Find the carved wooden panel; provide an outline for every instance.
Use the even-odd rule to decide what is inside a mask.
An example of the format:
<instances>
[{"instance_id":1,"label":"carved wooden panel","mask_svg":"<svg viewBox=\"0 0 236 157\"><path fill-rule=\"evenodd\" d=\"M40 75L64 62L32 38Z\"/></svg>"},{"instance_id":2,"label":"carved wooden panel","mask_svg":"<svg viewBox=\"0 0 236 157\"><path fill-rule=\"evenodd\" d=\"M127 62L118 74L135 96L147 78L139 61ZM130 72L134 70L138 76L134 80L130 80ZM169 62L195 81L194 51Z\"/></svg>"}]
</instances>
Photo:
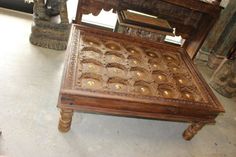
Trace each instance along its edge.
<instances>
[{"instance_id":1,"label":"carved wooden panel","mask_svg":"<svg viewBox=\"0 0 236 157\"><path fill-rule=\"evenodd\" d=\"M220 0L213 1L213 3L207 3L197 0L80 0L78 6L76 19L76 23L80 23L81 21L82 14L87 14L91 13L94 15L98 15L102 9L107 11L113 9L114 12L129 9L142 12L153 15L155 15L161 18L166 19L170 23L171 27L176 28L176 35L180 35L184 38L187 39L184 46L188 53L191 58L194 58L207 35L219 16L221 9L219 6Z\"/></svg>"},{"instance_id":2,"label":"carved wooden panel","mask_svg":"<svg viewBox=\"0 0 236 157\"><path fill-rule=\"evenodd\" d=\"M134 42L123 39L116 38L112 33L106 36L106 35L98 32L78 30L78 28L74 28L72 35L71 46L65 79L63 89L88 91L111 95L124 95L129 97L149 99L155 101L159 99L167 99L164 101L170 101L199 106L204 106L208 108L217 108L219 107L212 96L202 82L203 80L200 78L187 58L185 52L181 49L176 47L172 48L165 45L150 44L139 42Z\"/></svg>"},{"instance_id":3,"label":"carved wooden panel","mask_svg":"<svg viewBox=\"0 0 236 157\"><path fill-rule=\"evenodd\" d=\"M94 15L98 15L102 9L107 10L107 11L113 9L115 10L113 11L131 9L155 15L161 18L168 19L169 22L177 23L181 23L185 25L189 25L195 27L197 26L199 21L201 17L201 13L190 9L179 6L166 2L158 0L152 1L154 0L112 0L108 1L104 0L103 1L93 0L82 0L81 5L80 12L84 14L88 14L91 13Z\"/></svg>"},{"instance_id":4,"label":"carved wooden panel","mask_svg":"<svg viewBox=\"0 0 236 157\"><path fill-rule=\"evenodd\" d=\"M72 68L75 74L75 85L72 87L79 90L80 88L85 89L102 90L112 92L124 93L136 95L151 96L157 97L174 98L182 100L191 100L201 102L206 102L208 98L204 98L197 86L197 84L183 61L180 53L175 51L170 51L163 49L159 49L152 47L145 46L126 41L111 39L101 35L97 35L81 32L78 38L79 41L76 47L78 47L77 51L77 59L73 56L71 60L72 66L76 64L76 69Z\"/></svg>"},{"instance_id":5,"label":"carved wooden panel","mask_svg":"<svg viewBox=\"0 0 236 157\"><path fill-rule=\"evenodd\" d=\"M58 129L63 132L69 131L72 119L73 111L75 110L87 112L136 117L157 119L175 121L183 121L193 123L184 133L184 138L189 141L203 125L210 123L214 123L216 116L221 112L225 111L194 66L184 49L177 47L159 43L141 40L120 34L93 29L82 26L73 26L71 35L70 44L67 54L67 58L58 105L61 109L61 116Z\"/></svg>"}]
</instances>

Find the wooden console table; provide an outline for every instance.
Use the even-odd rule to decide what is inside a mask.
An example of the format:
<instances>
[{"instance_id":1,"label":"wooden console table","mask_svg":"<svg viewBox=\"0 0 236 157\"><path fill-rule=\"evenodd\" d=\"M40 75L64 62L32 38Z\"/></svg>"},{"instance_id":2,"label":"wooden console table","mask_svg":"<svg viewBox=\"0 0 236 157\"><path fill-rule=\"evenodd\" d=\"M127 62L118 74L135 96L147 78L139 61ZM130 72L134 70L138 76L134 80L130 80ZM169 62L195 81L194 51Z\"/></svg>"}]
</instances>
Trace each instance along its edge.
<instances>
[{"instance_id":1,"label":"wooden console table","mask_svg":"<svg viewBox=\"0 0 236 157\"><path fill-rule=\"evenodd\" d=\"M223 108L195 67L184 49L162 43L149 42L121 34L93 29L79 25L74 25L72 28L62 84L60 94L58 106L61 110L61 116L59 124L59 131L66 132L70 130L73 112L78 111L124 116L148 118L172 121L188 122L192 124L187 128L183 134L184 139L189 140L206 124L214 123L216 118L219 113L224 112Z\"/></svg>"}]
</instances>

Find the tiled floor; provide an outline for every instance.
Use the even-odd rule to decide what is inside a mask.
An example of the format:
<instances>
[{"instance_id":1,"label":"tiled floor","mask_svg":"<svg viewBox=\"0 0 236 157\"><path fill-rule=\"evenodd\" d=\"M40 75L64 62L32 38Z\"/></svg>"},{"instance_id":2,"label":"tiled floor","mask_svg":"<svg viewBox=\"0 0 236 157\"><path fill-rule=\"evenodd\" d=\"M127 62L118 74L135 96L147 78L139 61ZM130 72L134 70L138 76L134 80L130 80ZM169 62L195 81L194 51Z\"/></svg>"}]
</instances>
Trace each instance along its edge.
<instances>
[{"instance_id":1,"label":"tiled floor","mask_svg":"<svg viewBox=\"0 0 236 157\"><path fill-rule=\"evenodd\" d=\"M28 40L32 23L31 16L4 10L0 8L0 127L3 133L0 139L0 156L15 157L79 157L77 156L86 157L235 157L236 151L236 104L235 100L225 98L216 93L217 96L225 107L226 113L219 116L215 125L210 125L203 128L192 141L188 142L182 139L182 133L188 124L182 123L167 122L155 120L149 120L79 113L75 113L73 119L72 130L66 134L58 133L57 126L59 113L56 107L62 72L63 68L64 52L60 52L37 47L30 44ZM211 72L204 63L198 63L199 69L207 80L210 76Z\"/></svg>"}]
</instances>

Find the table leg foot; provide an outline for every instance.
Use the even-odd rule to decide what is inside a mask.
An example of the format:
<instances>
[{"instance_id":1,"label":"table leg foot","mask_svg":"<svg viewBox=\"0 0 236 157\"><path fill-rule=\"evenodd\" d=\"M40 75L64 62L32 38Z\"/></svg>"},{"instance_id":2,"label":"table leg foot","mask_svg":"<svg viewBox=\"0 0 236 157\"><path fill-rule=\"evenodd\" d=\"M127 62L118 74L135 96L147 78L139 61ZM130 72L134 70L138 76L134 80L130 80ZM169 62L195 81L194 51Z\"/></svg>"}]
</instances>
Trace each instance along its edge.
<instances>
[{"instance_id":1,"label":"table leg foot","mask_svg":"<svg viewBox=\"0 0 236 157\"><path fill-rule=\"evenodd\" d=\"M69 109L61 109L60 116L61 114L60 120L59 118L59 123L58 128L60 132L68 132L70 130L72 119L73 114L73 110Z\"/></svg>"},{"instance_id":2,"label":"table leg foot","mask_svg":"<svg viewBox=\"0 0 236 157\"><path fill-rule=\"evenodd\" d=\"M184 131L183 136L184 139L189 141L190 140L194 137L194 134L195 136L200 129L201 131L201 128L206 124L202 122L196 122L198 123L193 123Z\"/></svg>"}]
</instances>

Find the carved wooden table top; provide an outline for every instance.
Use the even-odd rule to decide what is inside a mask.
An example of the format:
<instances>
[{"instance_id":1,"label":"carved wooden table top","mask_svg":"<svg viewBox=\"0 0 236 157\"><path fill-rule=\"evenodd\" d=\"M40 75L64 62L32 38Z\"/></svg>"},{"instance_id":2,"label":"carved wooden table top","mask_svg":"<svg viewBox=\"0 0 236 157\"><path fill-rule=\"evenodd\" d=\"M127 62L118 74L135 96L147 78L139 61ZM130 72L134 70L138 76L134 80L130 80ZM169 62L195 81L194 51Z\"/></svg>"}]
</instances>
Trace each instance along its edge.
<instances>
[{"instance_id":1,"label":"carved wooden table top","mask_svg":"<svg viewBox=\"0 0 236 157\"><path fill-rule=\"evenodd\" d=\"M70 46L67 53L67 60L64 73L58 107L62 108L59 129L62 131L69 131L73 110L125 116L141 117L175 121L184 121L194 123L186 131L184 135L185 139L191 139L195 133L193 130L198 130L206 123L214 123L214 118L221 112L225 111L196 69L185 51L181 48L163 44L149 42L110 32L100 31L80 26L74 26L71 33Z\"/></svg>"}]
</instances>

